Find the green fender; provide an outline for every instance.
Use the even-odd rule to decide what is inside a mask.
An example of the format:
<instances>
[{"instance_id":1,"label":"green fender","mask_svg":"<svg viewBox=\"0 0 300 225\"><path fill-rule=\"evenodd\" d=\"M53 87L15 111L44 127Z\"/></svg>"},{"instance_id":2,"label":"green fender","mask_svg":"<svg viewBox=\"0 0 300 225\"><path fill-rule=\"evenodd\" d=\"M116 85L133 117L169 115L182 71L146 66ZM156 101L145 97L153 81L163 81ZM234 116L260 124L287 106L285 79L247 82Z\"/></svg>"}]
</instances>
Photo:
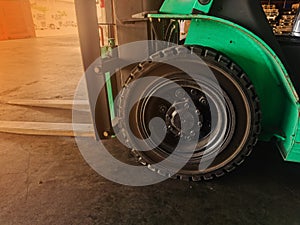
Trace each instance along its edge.
<instances>
[{"instance_id":1,"label":"green fender","mask_svg":"<svg viewBox=\"0 0 300 225\"><path fill-rule=\"evenodd\" d=\"M202 12L204 13L208 13L212 5L213 1L211 1L207 4L199 4L201 3L197 0L193 0L175 1L174 3L174 0L164 0L163 4L160 9L160 12L163 13L171 13L185 14L192 14L194 9Z\"/></svg>"},{"instance_id":2,"label":"green fender","mask_svg":"<svg viewBox=\"0 0 300 225\"><path fill-rule=\"evenodd\" d=\"M242 68L251 80L255 88L260 100L262 115L262 132L259 140L268 141L275 137L283 155L286 160L296 161L300 161L300 147L298 152L292 156L289 156L291 152L295 151L294 146L297 141L296 137L300 135L297 135L299 112L298 96L292 84L286 69L274 52L264 41L246 29L229 21L222 19L205 15L184 15L156 14L149 17L162 18L191 19L191 23L185 43L187 45L198 45L208 47L216 50L224 54Z\"/></svg>"}]
</instances>

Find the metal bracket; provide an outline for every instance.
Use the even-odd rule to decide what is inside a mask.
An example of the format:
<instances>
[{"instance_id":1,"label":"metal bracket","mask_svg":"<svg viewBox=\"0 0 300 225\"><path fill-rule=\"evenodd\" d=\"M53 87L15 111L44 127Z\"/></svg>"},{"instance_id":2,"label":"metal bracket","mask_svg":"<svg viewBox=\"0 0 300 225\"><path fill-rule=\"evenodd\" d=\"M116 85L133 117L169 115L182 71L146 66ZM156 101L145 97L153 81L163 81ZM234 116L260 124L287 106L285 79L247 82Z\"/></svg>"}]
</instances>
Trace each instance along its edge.
<instances>
[{"instance_id":1,"label":"metal bracket","mask_svg":"<svg viewBox=\"0 0 300 225\"><path fill-rule=\"evenodd\" d=\"M292 34L294 36L300 37L300 8L299 8L295 18L293 29Z\"/></svg>"}]
</instances>

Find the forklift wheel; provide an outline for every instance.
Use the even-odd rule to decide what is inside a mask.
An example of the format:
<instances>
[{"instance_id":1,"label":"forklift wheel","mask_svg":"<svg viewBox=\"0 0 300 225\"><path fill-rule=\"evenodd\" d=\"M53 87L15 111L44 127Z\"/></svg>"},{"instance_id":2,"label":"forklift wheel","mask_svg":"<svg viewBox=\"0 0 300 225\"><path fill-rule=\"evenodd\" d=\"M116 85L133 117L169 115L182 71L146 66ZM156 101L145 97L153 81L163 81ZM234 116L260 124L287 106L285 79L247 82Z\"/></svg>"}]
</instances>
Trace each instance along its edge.
<instances>
[{"instance_id":1,"label":"forklift wheel","mask_svg":"<svg viewBox=\"0 0 300 225\"><path fill-rule=\"evenodd\" d=\"M127 142L131 147L134 154L143 165L147 165L150 169L165 175L180 179L193 181L208 180L221 176L233 170L244 161L251 152L253 147L257 142L260 131L260 119L261 115L258 97L253 86L245 73L235 64L226 57L214 50L198 47L193 47L191 52L181 51L178 47L168 51L159 52L160 62L144 62L134 69L126 83L125 87L132 86L123 90L121 94L120 103L117 112L121 119L120 125ZM180 55L185 58L183 54L196 54L204 61L203 66L208 67L215 76L219 90L212 83L207 72L203 69L199 68L196 81L181 70L163 62L164 58L176 57ZM174 151L179 142L186 144L186 148L178 153L176 157L185 157L190 145L195 140L196 148L189 153L192 157L188 159L183 168L174 175L172 168L156 166L161 162L168 158ZM154 76L154 80L141 86L131 81ZM151 120L158 117L165 122L165 127L151 125ZM157 93L170 97L172 102L157 97ZM140 145L136 138L148 141ZM137 96L141 96L136 103L130 102ZM190 100L189 104L194 104L194 107L188 107L186 97ZM166 137L161 141L162 128ZM132 132L136 137L132 139L128 131ZM148 151L138 151L134 149L147 149L152 149ZM179 110L184 118L179 118ZM178 90L178 84L184 92ZM129 122L125 123L126 118L129 118ZM186 127L181 128L184 122Z\"/></svg>"}]
</instances>

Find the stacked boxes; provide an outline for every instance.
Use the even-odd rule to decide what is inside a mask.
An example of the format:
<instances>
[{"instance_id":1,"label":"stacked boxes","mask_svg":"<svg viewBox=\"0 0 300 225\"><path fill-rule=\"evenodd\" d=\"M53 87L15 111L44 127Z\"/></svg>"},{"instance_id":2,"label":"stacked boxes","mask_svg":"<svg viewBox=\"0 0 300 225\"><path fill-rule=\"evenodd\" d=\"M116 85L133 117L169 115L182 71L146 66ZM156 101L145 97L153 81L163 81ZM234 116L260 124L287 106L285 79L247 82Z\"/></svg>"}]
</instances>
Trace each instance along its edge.
<instances>
[{"instance_id":1,"label":"stacked boxes","mask_svg":"<svg viewBox=\"0 0 300 225\"><path fill-rule=\"evenodd\" d=\"M291 34L293 27L294 22L297 8L295 7L280 14L279 9L275 7L277 6L275 5L263 5L263 9L273 29L273 32L277 35Z\"/></svg>"}]
</instances>

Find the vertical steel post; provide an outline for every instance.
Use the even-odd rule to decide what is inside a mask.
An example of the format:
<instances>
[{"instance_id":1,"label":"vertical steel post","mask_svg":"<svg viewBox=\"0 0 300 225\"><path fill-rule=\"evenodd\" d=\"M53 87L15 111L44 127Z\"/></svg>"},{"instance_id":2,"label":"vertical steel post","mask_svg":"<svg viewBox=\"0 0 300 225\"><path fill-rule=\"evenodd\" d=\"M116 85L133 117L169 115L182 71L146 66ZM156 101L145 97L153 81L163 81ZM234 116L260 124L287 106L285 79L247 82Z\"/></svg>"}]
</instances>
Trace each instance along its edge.
<instances>
[{"instance_id":1,"label":"vertical steel post","mask_svg":"<svg viewBox=\"0 0 300 225\"><path fill-rule=\"evenodd\" d=\"M97 74L93 68L89 68L92 63L99 57L101 56L100 45L100 41L98 27L98 23L96 5L96 0L75 0L75 6L80 42L82 57L83 64L85 72L89 98L94 125L97 140L98 139L105 139L109 138L112 133L112 128L109 107L108 100L108 96L106 88L102 89L99 95L95 93L99 93L99 84L105 81L105 75Z\"/></svg>"},{"instance_id":2,"label":"vertical steel post","mask_svg":"<svg viewBox=\"0 0 300 225\"><path fill-rule=\"evenodd\" d=\"M82 55L84 70L85 68L85 72L89 66L100 56L99 35L98 30L98 24L96 6L96 0L75 0L75 6L77 19L78 29L80 41Z\"/></svg>"}]
</instances>

